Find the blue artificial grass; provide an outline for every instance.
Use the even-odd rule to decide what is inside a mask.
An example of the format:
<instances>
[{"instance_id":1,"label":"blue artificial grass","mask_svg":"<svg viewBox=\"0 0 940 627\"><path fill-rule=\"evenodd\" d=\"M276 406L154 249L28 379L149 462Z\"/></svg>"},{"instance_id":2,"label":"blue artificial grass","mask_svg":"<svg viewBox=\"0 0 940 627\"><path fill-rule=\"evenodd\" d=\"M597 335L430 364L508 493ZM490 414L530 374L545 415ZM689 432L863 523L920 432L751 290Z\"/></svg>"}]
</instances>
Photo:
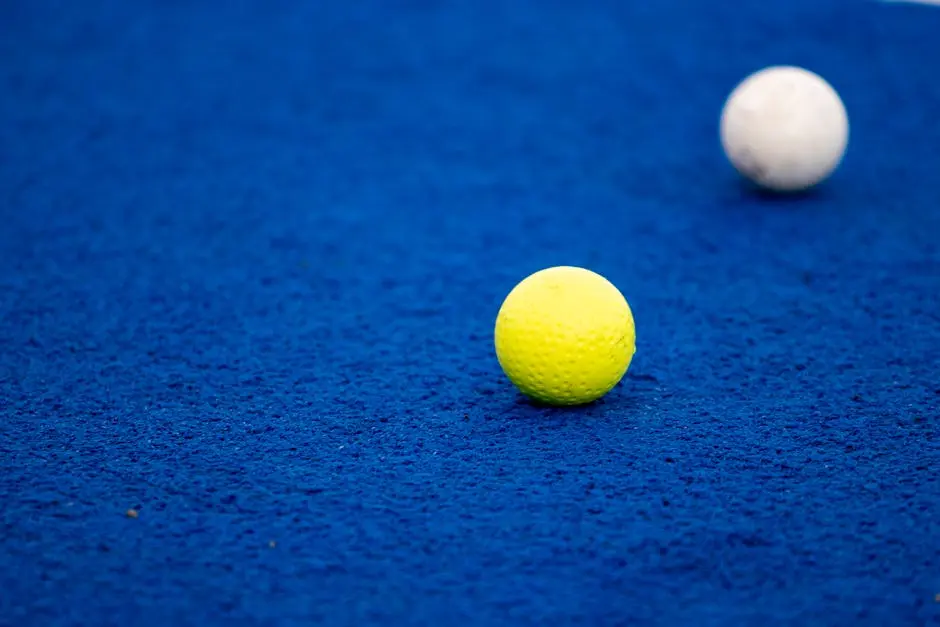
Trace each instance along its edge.
<instances>
[{"instance_id":1,"label":"blue artificial grass","mask_svg":"<svg viewBox=\"0 0 940 627\"><path fill-rule=\"evenodd\" d=\"M940 624L940 451L938 447L940 324L940 125L936 55L940 8L858 1L767 0L763 2L494 0L223 1L10 0L0 5L0 626L429 626L572 625L905 627ZM503 296L529 272L561 263L588 267L613 280L630 302L637 320L638 356L623 383L596 405L564 410L537 408L521 399L500 372L492 349L492 325ZM803 65L825 76L844 97L853 127L849 151L836 176L812 194L796 198L759 197L741 184L721 154L716 123L725 97L744 75L777 62Z\"/></svg>"}]
</instances>

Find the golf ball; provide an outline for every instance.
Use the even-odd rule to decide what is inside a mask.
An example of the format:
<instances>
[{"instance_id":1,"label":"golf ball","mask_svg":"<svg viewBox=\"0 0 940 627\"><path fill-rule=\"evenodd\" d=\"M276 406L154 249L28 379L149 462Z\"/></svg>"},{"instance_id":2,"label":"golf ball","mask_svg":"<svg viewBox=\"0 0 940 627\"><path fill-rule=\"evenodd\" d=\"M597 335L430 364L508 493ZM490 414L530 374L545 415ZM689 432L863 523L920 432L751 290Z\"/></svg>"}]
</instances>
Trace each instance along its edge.
<instances>
[{"instance_id":1,"label":"golf ball","mask_svg":"<svg viewBox=\"0 0 940 627\"><path fill-rule=\"evenodd\" d=\"M793 192L806 190L828 178L841 163L848 144L849 124L845 107L837 91L820 76L803 68L791 66L771 66L749 76L734 88L724 105L720 121L720 138L727 158L739 173L759 186L776 192Z\"/></svg>"},{"instance_id":2,"label":"golf ball","mask_svg":"<svg viewBox=\"0 0 940 627\"><path fill-rule=\"evenodd\" d=\"M589 403L605 395L616 386L629 368L635 352L635 329L632 311L622 293L608 280L595 272L580 267L556 266L535 272L517 284L503 301L496 319L494 336L497 359L505 374L521 392L535 401L550 405L565 406Z\"/></svg>"}]
</instances>

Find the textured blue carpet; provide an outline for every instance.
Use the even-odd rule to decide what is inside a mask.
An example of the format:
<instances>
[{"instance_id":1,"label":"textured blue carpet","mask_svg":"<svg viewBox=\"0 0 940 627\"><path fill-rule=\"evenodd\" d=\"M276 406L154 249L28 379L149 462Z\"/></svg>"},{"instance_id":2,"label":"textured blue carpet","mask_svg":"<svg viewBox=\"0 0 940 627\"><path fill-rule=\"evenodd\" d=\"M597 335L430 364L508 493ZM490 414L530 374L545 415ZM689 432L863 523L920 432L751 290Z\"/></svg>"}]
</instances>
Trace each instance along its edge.
<instances>
[{"instance_id":1,"label":"textured blue carpet","mask_svg":"<svg viewBox=\"0 0 940 627\"><path fill-rule=\"evenodd\" d=\"M776 0L763 2L495 0L226 1L10 0L0 3L0 535L0 626L435 626L447 625L904 626L940 625L940 437L940 316L940 88L936 69L940 8L835 0ZM559 263L588 266L610 278L632 303L638 326L638 355L626 379L604 401L579 410L542 410L522 401L500 373L492 348L492 325L503 296L527 273ZM852 119L852 139L844 165L818 193L791 201L759 198L742 187L719 150L716 122L725 96L747 73L773 63L798 63L819 72L840 90Z\"/></svg>"}]
</instances>

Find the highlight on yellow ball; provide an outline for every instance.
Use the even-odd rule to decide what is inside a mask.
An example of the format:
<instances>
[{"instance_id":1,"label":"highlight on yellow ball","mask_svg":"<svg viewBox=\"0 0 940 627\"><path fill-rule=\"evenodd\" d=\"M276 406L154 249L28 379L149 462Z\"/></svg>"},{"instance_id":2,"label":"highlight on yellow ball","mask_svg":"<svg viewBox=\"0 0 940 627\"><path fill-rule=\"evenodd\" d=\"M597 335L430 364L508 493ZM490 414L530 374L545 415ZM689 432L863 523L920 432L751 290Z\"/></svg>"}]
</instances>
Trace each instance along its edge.
<instances>
[{"instance_id":1,"label":"highlight on yellow ball","mask_svg":"<svg viewBox=\"0 0 940 627\"><path fill-rule=\"evenodd\" d=\"M636 350L635 324L632 311L625 297L608 279L588 269L571 266L555 266L538 271L521 280L505 298L496 317L494 339L497 360L508 379L526 396L539 403L558 406L570 406L590 403L606 395L619 383L629 368Z\"/></svg>"}]
</instances>

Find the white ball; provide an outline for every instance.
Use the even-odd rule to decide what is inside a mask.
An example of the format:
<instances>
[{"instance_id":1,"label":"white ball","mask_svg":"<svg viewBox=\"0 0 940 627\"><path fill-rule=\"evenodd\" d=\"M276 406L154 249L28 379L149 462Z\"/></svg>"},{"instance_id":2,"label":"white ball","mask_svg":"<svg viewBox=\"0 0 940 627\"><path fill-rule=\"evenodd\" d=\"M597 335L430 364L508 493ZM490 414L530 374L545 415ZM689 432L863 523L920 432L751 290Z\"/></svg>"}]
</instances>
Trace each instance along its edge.
<instances>
[{"instance_id":1,"label":"white ball","mask_svg":"<svg viewBox=\"0 0 940 627\"><path fill-rule=\"evenodd\" d=\"M772 66L754 73L737 85L725 102L720 121L721 142L726 156L739 173L759 186L778 192L793 192L805 190L828 178L841 163L848 144L849 126L846 110L838 94L829 83L813 72L794 66Z\"/></svg>"}]
</instances>

